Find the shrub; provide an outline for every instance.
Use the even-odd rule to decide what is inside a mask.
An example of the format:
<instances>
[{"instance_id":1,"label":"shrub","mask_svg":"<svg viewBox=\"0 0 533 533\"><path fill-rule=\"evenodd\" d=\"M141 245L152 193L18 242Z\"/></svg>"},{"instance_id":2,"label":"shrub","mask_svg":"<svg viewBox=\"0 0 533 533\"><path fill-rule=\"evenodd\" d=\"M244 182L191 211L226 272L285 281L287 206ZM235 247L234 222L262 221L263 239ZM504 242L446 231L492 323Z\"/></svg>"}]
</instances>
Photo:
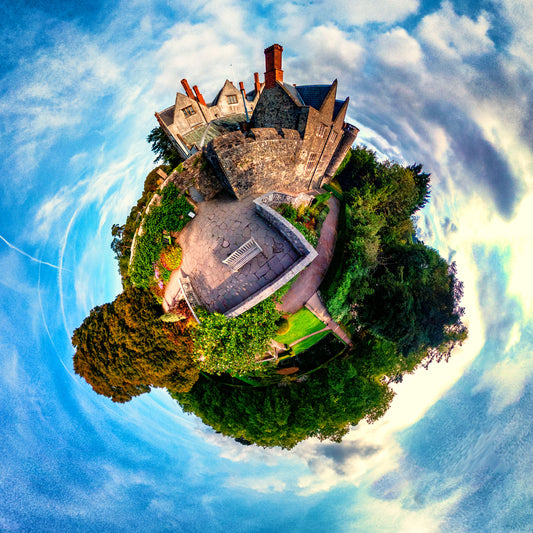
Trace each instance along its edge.
<instances>
[{"instance_id":1,"label":"shrub","mask_svg":"<svg viewBox=\"0 0 533 533\"><path fill-rule=\"evenodd\" d=\"M163 267L169 271L177 270L180 267L182 258L182 249L177 245L173 246L168 246L161 252L160 259L160 263Z\"/></svg>"},{"instance_id":2,"label":"shrub","mask_svg":"<svg viewBox=\"0 0 533 533\"><path fill-rule=\"evenodd\" d=\"M229 319L223 315L218 313L210 314L202 310L197 311L201 322L194 330L193 334L195 345L193 357L199 364L200 368L208 373L217 374L228 372L243 375L252 374L262 368L261 364L256 361L256 356L262 355L268 350L271 340L275 335L280 314L276 309L275 304L272 298L268 298L237 317Z\"/></svg>"},{"instance_id":3,"label":"shrub","mask_svg":"<svg viewBox=\"0 0 533 533\"><path fill-rule=\"evenodd\" d=\"M187 318L180 314L174 312L170 312L161 316L160 319L164 322L170 323L172 322L176 322L186 319L184 318Z\"/></svg>"},{"instance_id":4,"label":"shrub","mask_svg":"<svg viewBox=\"0 0 533 533\"><path fill-rule=\"evenodd\" d=\"M163 231L170 232L181 231L189 220L188 213L194 210L193 206L189 203L184 195L180 195L179 191L172 183L163 188L160 206L153 206L145 218L143 226L143 233L138 239L133 260L130 267L130 276L133 284L137 286L148 287L153 283L154 275L154 264L158 262L164 245L163 238ZM166 268L178 264L181 259L181 249L177 246L168 251L168 258L171 264L163 265L168 272L175 268ZM165 258L167 258L167 249L165 250Z\"/></svg>"},{"instance_id":5,"label":"shrub","mask_svg":"<svg viewBox=\"0 0 533 533\"><path fill-rule=\"evenodd\" d=\"M284 318L281 318L278 322L278 328L277 333L278 335L282 335L286 333L290 330L290 324L288 320Z\"/></svg>"}]
</instances>

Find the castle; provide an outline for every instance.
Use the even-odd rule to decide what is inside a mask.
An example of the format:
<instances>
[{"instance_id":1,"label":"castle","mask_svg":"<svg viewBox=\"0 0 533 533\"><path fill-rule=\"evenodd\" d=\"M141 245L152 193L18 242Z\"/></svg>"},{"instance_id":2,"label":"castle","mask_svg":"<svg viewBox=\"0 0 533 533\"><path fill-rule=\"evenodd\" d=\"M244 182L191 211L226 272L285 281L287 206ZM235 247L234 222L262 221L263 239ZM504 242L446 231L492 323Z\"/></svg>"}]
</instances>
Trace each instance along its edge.
<instances>
[{"instance_id":1,"label":"castle","mask_svg":"<svg viewBox=\"0 0 533 533\"><path fill-rule=\"evenodd\" d=\"M192 170L193 155L202 153L210 163L211 172L195 173L196 188L210 198L223 188L237 198L275 190L293 193L316 189L329 182L354 141L359 130L344 121L350 99L336 100L337 80L330 85L291 85L283 81L282 58L283 48L277 43L264 50L266 67L263 84L259 80L258 72L254 74L254 89L247 93L241 81L238 90L228 79L213 101L209 105L196 85L192 89L185 78L182 83L186 94L177 93L174 105L154 115L177 150L187 162L185 168Z\"/></svg>"}]
</instances>

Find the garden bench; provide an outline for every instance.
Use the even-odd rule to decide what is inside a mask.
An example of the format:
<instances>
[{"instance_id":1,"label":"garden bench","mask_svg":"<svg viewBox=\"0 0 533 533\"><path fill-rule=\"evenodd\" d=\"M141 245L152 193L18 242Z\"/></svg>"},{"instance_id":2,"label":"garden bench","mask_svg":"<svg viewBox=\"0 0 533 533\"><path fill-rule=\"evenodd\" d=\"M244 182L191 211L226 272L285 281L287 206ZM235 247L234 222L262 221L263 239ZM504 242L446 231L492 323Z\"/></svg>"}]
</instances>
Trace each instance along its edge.
<instances>
[{"instance_id":1,"label":"garden bench","mask_svg":"<svg viewBox=\"0 0 533 533\"><path fill-rule=\"evenodd\" d=\"M252 237L246 242L221 262L231 267L234 272L237 272L242 267L250 261L257 255L263 251L262 249Z\"/></svg>"}]
</instances>

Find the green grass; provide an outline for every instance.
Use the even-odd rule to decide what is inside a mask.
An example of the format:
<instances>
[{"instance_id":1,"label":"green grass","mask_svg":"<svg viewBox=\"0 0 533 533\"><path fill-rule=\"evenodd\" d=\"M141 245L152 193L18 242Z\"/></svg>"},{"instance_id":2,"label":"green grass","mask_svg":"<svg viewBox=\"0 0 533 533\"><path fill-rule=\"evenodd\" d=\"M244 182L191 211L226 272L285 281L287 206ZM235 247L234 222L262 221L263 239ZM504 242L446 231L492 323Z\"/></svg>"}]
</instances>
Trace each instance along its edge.
<instances>
[{"instance_id":1,"label":"green grass","mask_svg":"<svg viewBox=\"0 0 533 533\"><path fill-rule=\"evenodd\" d=\"M290 344L299 339L314 332L324 328L325 324L321 322L318 318L305 308L303 308L288 318L290 328L288 332L283 335L277 335L275 338L276 341L286 344Z\"/></svg>"},{"instance_id":2,"label":"green grass","mask_svg":"<svg viewBox=\"0 0 533 533\"><path fill-rule=\"evenodd\" d=\"M294 352L296 354L303 352L318 342L324 337L330 333L330 329L316 334L304 340L293 346Z\"/></svg>"}]
</instances>

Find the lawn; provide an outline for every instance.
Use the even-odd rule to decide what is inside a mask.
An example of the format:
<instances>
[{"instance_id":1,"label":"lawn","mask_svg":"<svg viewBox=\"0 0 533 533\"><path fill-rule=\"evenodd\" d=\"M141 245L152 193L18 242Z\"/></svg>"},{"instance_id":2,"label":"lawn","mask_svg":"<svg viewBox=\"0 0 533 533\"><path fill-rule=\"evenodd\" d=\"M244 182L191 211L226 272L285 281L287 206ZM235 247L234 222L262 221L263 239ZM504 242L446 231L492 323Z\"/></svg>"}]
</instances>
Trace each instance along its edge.
<instances>
[{"instance_id":1,"label":"lawn","mask_svg":"<svg viewBox=\"0 0 533 533\"><path fill-rule=\"evenodd\" d=\"M316 334L304 340L293 346L294 352L296 354L303 352L308 349L315 344L324 337L330 333L330 329Z\"/></svg>"},{"instance_id":2,"label":"lawn","mask_svg":"<svg viewBox=\"0 0 533 533\"><path fill-rule=\"evenodd\" d=\"M277 335L275 338L276 341L289 345L293 342L305 336L325 328L325 324L322 322L306 308L302 308L297 312L289 317L288 319L290 326L289 331L283 335Z\"/></svg>"}]
</instances>

